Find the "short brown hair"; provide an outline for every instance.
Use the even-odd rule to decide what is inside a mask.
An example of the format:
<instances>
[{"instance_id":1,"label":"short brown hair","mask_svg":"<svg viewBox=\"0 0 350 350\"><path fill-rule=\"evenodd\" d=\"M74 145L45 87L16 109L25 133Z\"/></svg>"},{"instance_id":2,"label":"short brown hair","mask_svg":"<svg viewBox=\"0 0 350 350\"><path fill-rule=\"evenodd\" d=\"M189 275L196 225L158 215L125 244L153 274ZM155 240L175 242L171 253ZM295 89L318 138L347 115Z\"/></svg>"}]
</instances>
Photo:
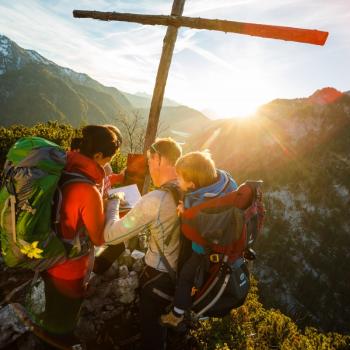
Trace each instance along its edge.
<instances>
[{"instance_id":1,"label":"short brown hair","mask_svg":"<svg viewBox=\"0 0 350 350\"><path fill-rule=\"evenodd\" d=\"M194 182L195 188L199 188L207 186L212 184L216 181L217 177L216 171L215 164L213 160L209 151L197 151L195 152L190 152L178 159L175 165L177 173L181 174L185 181L189 181Z\"/></svg>"},{"instance_id":2,"label":"short brown hair","mask_svg":"<svg viewBox=\"0 0 350 350\"><path fill-rule=\"evenodd\" d=\"M173 139L170 137L166 138L158 138L151 146L149 150L149 153L153 155L153 154L157 153L161 156L165 158L174 166L176 162L182 154L182 149L180 145Z\"/></svg>"}]
</instances>

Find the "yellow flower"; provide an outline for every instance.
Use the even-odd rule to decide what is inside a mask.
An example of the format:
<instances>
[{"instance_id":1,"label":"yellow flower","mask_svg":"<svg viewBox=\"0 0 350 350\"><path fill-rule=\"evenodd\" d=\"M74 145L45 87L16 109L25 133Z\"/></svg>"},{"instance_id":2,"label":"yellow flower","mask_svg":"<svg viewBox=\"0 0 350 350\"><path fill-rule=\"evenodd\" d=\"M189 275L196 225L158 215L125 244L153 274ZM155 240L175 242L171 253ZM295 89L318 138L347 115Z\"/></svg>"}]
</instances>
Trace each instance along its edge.
<instances>
[{"instance_id":1,"label":"yellow flower","mask_svg":"<svg viewBox=\"0 0 350 350\"><path fill-rule=\"evenodd\" d=\"M40 254L44 251L36 246L40 243L37 241L33 241L35 242L25 244L21 249L21 252L25 255L32 259L34 258L38 259L43 258Z\"/></svg>"}]
</instances>

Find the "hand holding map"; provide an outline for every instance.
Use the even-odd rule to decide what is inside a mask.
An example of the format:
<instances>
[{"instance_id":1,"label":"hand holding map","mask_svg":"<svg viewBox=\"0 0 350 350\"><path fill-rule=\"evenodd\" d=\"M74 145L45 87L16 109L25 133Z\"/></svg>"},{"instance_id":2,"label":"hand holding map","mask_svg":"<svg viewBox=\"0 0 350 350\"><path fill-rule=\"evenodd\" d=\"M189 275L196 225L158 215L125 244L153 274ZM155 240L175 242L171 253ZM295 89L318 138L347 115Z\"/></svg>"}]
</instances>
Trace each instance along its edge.
<instances>
[{"instance_id":1,"label":"hand holding map","mask_svg":"<svg viewBox=\"0 0 350 350\"><path fill-rule=\"evenodd\" d=\"M129 209L133 208L136 203L141 197L141 195L136 184L132 184L134 185L123 186L123 187L114 188L108 191L108 197L111 198L119 198L121 201L120 205L121 209Z\"/></svg>"}]
</instances>

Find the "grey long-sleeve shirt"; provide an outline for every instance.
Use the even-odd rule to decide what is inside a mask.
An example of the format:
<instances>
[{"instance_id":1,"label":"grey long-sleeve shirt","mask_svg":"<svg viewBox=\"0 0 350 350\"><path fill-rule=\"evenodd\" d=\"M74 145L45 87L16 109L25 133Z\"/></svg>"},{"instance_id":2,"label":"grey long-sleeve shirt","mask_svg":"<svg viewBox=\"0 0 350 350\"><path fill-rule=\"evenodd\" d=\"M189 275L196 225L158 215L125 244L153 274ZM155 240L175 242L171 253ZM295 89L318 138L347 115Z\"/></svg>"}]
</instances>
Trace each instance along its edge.
<instances>
[{"instance_id":1,"label":"grey long-sleeve shirt","mask_svg":"<svg viewBox=\"0 0 350 350\"><path fill-rule=\"evenodd\" d=\"M168 272L166 268L162 262L155 241L157 240L160 248L167 259L171 267L176 270L177 263L179 252L179 227L173 230L175 224L178 219L174 200L169 192L160 190L155 190L143 196L123 219L119 219L118 200L109 201L106 213L106 223L104 231L104 237L106 245L114 245L130 239L146 229L150 231L149 243L149 247L146 253L145 260L146 264L160 271Z\"/></svg>"}]
</instances>

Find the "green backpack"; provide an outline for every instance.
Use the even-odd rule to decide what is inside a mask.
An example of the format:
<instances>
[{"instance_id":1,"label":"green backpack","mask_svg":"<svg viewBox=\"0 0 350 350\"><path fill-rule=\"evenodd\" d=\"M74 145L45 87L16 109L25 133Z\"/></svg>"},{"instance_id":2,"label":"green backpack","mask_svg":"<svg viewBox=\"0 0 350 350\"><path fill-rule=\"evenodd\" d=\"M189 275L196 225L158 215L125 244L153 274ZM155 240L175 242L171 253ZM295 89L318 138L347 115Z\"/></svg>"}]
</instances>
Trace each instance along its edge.
<instances>
[{"instance_id":1,"label":"green backpack","mask_svg":"<svg viewBox=\"0 0 350 350\"><path fill-rule=\"evenodd\" d=\"M79 233L73 241L65 241L59 237L57 229L58 225L61 200L61 188L63 184L58 184L64 174L63 170L67 160L65 151L54 143L39 137L25 137L18 140L11 148L8 153L1 180L0 199L0 228L1 250L5 264L10 267L20 267L40 271L46 270L56 264L64 261L69 257L82 255ZM79 174L70 174L71 178L64 182L64 185L72 181L92 182Z\"/></svg>"}]
</instances>

